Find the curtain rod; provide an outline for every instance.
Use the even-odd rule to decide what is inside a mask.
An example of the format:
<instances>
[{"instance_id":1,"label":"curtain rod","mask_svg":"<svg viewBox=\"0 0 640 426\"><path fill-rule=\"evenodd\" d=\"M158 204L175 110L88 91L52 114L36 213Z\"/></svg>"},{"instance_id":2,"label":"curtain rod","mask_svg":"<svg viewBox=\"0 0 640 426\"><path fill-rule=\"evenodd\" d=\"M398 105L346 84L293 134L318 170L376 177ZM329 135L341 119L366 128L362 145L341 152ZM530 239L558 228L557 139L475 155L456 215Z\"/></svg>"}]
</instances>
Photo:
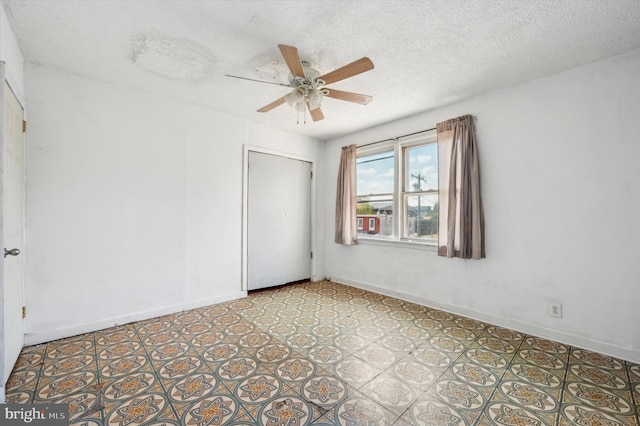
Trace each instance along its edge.
<instances>
[{"instance_id":1,"label":"curtain rod","mask_svg":"<svg viewBox=\"0 0 640 426\"><path fill-rule=\"evenodd\" d=\"M404 135L373 142L360 145L357 145L357 148L368 146L392 140L396 141L399 139L406 137L411 136L430 131L436 130L436 127L428 129L419 131Z\"/></svg>"}]
</instances>

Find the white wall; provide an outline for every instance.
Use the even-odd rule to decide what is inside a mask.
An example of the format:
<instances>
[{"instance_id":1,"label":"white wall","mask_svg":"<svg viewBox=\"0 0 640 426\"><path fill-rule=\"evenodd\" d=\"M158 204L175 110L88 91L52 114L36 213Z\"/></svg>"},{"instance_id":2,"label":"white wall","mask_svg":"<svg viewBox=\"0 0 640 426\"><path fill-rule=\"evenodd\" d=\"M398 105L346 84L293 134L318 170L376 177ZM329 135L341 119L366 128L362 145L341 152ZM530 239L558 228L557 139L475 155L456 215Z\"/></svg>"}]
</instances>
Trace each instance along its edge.
<instances>
[{"instance_id":1,"label":"white wall","mask_svg":"<svg viewBox=\"0 0 640 426\"><path fill-rule=\"evenodd\" d=\"M640 50L468 100L331 141L326 148L326 274L334 280L368 288L526 332L640 362L640 119ZM432 251L366 244L350 247L333 244L335 185L341 146L353 143L367 143L434 127L437 122L465 114L476 115L486 224L486 259L478 261L440 258ZM547 315L547 301L562 302L564 318L558 319Z\"/></svg>"},{"instance_id":2,"label":"white wall","mask_svg":"<svg viewBox=\"0 0 640 426\"><path fill-rule=\"evenodd\" d=\"M221 113L93 80L78 77L58 69L29 64L26 68L27 96L29 103L30 124L27 134L27 202L26 344L31 344L188 308L242 297L241 278L243 144L250 144L321 160L323 143L312 139L269 129Z\"/></svg>"}]
</instances>

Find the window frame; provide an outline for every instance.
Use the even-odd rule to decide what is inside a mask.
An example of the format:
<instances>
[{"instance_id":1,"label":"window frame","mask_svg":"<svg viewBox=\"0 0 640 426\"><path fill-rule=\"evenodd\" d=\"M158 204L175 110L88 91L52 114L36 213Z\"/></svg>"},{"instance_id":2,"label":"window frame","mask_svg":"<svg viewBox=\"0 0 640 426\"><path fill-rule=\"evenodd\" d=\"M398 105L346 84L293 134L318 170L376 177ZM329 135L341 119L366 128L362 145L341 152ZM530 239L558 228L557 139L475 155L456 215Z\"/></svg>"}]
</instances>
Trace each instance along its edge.
<instances>
[{"instance_id":1,"label":"window frame","mask_svg":"<svg viewBox=\"0 0 640 426\"><path fill-rule=\"evenodd\" d=\"M389 236L377 236L358 233L358 239L364 243L381 244L397 244L415 247L424 247L437 249L437 240L418 237L405 237L408 226L407 221L407 208L406 197L413 195L422 195L437 194L439 191L406 191L407 184L406 173L409 169L407 163L409 158L404 154L411 148L423 145L437 144L437 131L433 129L408 136L388 140L367 146L358 147L356 151L356 157L368 156L387 151L393 151L394 159L394 176L393 211L399 213L393 215L393 233Z\"/></svg>"}]
</instances>

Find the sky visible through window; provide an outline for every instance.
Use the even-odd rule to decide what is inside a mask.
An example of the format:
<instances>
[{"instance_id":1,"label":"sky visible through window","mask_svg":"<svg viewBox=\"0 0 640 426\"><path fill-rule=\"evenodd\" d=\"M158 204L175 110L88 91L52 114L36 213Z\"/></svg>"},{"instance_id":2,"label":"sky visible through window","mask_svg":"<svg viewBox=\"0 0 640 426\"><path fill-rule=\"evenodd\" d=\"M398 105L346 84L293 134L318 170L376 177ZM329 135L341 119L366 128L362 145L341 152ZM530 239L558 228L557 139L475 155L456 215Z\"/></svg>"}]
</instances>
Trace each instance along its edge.
<instances>
[{"instance_id":1,"label":"sky visible through window","mask_svg":"<svg viewBox=\"0 0 640 426\"><path fill-rule=\"evenodd\" d=\"M357 160L357 196L365 196L373 194L392 194L394 190L394 163L393 150L360 157ZM430 144L409 148L407 152L408 157L406 175L407 182L405 187L407 191L425 190L438 189L437 157L437 144ZM371 204L379 208L383 203L373 202L373 198ZM416 200L417 196L410 199Z\"/></svg>"},{"instance_id":2,"label":"sky visible through window","mask_svg":"<svg viewBox=\"0 0 640 426\"><path fill-rule=\"evenodd\" d=\"M430 144L408 149L408 172L406 176L408 180L406 188L407 191L425 190L438 189L437 158L437 144Z\"/></svg>"},{"instance_id":3,"label":"sky visible through window","mask_svg":"<svg viewBox=\"0 0 640 426\"><path fill-rule=\"evenodd\" d=\"M394 193L394 159L393 150L385 152L357 158L357 195L365 195L387 193Z\"/></svg>"}]
</instances>

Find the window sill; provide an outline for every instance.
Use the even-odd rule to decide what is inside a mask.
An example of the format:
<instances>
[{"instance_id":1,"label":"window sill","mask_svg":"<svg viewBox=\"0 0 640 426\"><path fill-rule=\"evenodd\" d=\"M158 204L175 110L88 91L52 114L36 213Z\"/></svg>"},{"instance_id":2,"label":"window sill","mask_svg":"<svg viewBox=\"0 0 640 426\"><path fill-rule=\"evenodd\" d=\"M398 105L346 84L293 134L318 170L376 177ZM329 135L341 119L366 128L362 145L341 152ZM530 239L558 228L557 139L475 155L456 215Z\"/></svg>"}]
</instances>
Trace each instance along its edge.
<instances>
[{"instance_id":1,"label":"window sill","mask_svg":"<svg viewBox=\"0 0 640 426\"><path fill-rule=\"evenodd\" d=\"M358 236L358 245L374 245L392 247L398 247L430 251L437 253L438 249L436 243L411 240L396 240L376 238L369 238Z\"/></svg>"}]
</instances>

